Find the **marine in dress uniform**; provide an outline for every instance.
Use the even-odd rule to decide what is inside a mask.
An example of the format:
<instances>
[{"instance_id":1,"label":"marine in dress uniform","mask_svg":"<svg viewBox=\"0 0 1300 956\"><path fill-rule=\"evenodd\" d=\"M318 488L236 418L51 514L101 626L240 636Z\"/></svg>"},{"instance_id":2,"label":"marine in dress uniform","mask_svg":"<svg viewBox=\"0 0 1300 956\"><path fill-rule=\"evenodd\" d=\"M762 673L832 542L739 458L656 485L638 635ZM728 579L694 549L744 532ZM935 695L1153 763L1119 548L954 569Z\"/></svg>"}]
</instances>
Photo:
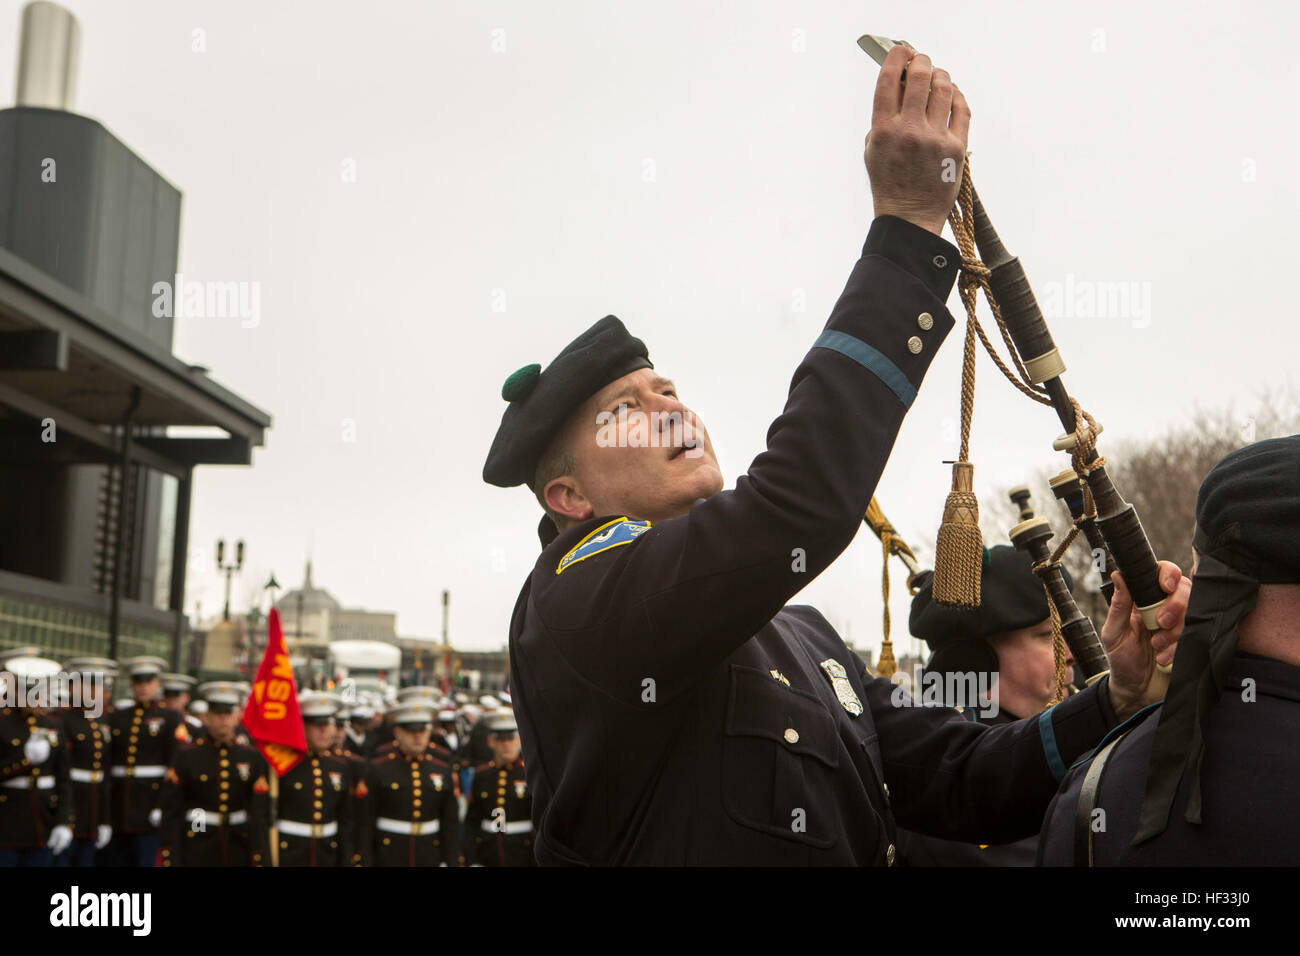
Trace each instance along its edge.
<instances>
[{"instance_id":1,"label":"marine in dress uniform","mask_svg":"<svg viewBox=\"0 0 1300 956\"><path fill-rule=\"evenodd\" d=\"M345 728L345 738L342 745L345 749L364 759L369 759L376 746L375 737L369 730L369 725L374 714L370 707L363 705L359 705L351 709L348 722Z\"/></svg>"},{"instance_id":2,"label":"marine in dress uniform","mask_svg":"<svg viewBox=\"0 0 1300 956\"><path fill-rule=\"evenodd\" d=\"M110 727L100 707L106 700L106 681L117 669L116 663L107 658L72 658L63 667L69 675L79 675L81 699L64 710L61 716L69 752L69 774L73 805L74 839L69 848L55 860L56 865L88 867L96 864L96 851L104 849L111 839L110 808Z\"/></svg>"},{"instance_id":3,"label":"marine in dress uniform","mask_svg":"<svg viewBox=\"0 0 1300 956\"><path fill-rule=\"evenodd\" d=\"M208 736L178 750L165 776L162 798L161 855L163 866L204 867L244 867L264 864L267 854L269 771L259 750L237 743L234 734L241 698L237 689L227 682L212 682L199 686L199 692L208 703Z\"/></svg>"},{"instance_id":4,"label":"marine in dress uniform","mask_svg":"<svg viewBox=\"0 0 1300 956\"><path fill-rule=\"evenodd\" d=\"M344 747L351 713L351 709L340 700L340 706L333 716L335 731L334 741L330 753L345 764L348 772L348 787L353 796L353 833L350 841L351 851L349 865L356 866L362 865L364 856L362 838L363 815L361 801L366 796L365 781L368 764L367 760Z\"/></svg>"},{"instance_id":5,"label":"marine in dress uniform","mask_svg":"<svg viewBox=\"0 0 1300 956\"><path fill-rule=\"evenodd\" d=\"M299 701L308 748L307 755L279 780L277 832L280 866L347 866L352 864L355 833L354 807L355 799L353 773L346 759L333 753L334 717L342 702L325 694L303 694Z\"/></svg>"},{"instance_id":6,"label":"marine in dress uniform","mask_svg":"<svg viewBox=\"0 0 1300 956\"><path fill-rule=\"evenodd\" d=\"M451 767L433 756L427 749L433 716L433 709L421 703L397 707L393 717L398 746L370 762L365 781L365 794L362 804L367 865L398 867L459 865L459 810Z\"/></svg>"},{"instance_id":7,"label":"marine in dress uniform","mask_svg":"<svg viewBox=\"0 0 1300 956\"><path fill-rule=\"evenodd\" d=\"M161 820L160 798L163 779L179 746L190 742L190 735L179 714L160 705L161 676L167 664L161 658L145 656L122 661L119 671L130 678L133 701L117 708L108 718L111 737L110 760L112 813L109 822L113 829L113 838L102 852L104 865L146 867L155 865L159 847L158 827Z\"/></svg>"},{"instance_id":8,"label":"marine in dress uniform","mask_svg":"<svg viewBox=\"0 0 1300 956\"><path fill-rule=\"evenodd\" d=\"M1300 435L1254 443L1227 455L1205 477L1196 500L1192 592L1165 702L1134 717L1073 768L1045 817L1041 862L1047 865L1146 866L1295 865L1300 862L1300 826L1294 809L1300 786L1300 640ZM1117 582L1113 603L1133 604L1128 592Z\"/></svg>"},{"instance_id":9,"label":"marine in dress uniform","mask_svg":"<svg viewBox=\"0 0 1300 956\"><path fill-rule=\"evenodd\" d=\"M0 867L51 866L54 857L66 850L73 840L72 796L68 774L68 756L61 720L41 707L17 706L0 710ZM6 685L5 696L48 701L48 683L38 686L60 670L58 663L34 656L18 655L6 659L0 678Z\"/></svg>"},{"instance_id":10,"label":"marine in dress uniform","mask_svg":"<svg viewBox=\"0 0 1300 956\"><path fill-rule=\"evenodd\" d=\"M978 608L945 607L932 600L932 572L926 570L918 579L919 589L911 604L909 632L926 642L932 652L922 682L935 681L934 688L943 687L945 694L940 706L957 706L969 721L991 725L1008 724L1044 711L1055 691L1052 628L1049 605L1040 580L1033 574L1031 557L1009 546L999 545L987 550L981 576L981 602ZM946 840L900 828L897 843L902 859L910 866L1033 866L1037 860L1038 834L1009 844L993 845ZM1000 659L997 648L1012 640L1021 645L1012 665L1025 673L1010 672ZM997 702L964 698L967 691L978 689L980 679L989 690L996 679ZM1073 659L1066 647L1066 668L1072 668ZM1067 587L1074 586L1070 575L1063 569ZM960 691L956 700L947 696L949 691ZM1010 685L1015 693L1001 694Z\"/></svg>"},{"instance_id":11,"label":"marine in dress uniform","mask_svg":"<svg viewBox=\"0 0 1300 956\"><path fill-rule=\"evenodd\" d=\"M456 714L454 708L444 705L435 712L436 723L431 736L431 742L447 751L449 755L448 761L458 773L461 770L464 762L459 749L462 742L457 729Z\"/></svg>"},{"instance_id":12,"label":"marine in dress uniform","mask_svg":"<svg viewBox=\"0 0 1300 956\"><path fill-rule=\"evenodd\" d=\"M476 768L471 786L465 824L467 842L473 847L469 857L471 863L484 866L535 866L532 848L532 800L528 791L515 718L505 712L487 719L494 760Z\"/></svg>"},{"instance_id":13,"label":"marine in dress uniform","mask_svg":"<svg viewBox=\"0 0 1300 956\"><path fill-rule=\"evenodd\" d=\"M496 714L500 702L490 695L485 695L478 700L483 712L469 732L466 753L467 762L472 766L478 766L493 759L493 751L489 741L490 732L488 726L489 719Z\"/></svg>"},{"instance_id":14,"label":"marine in dress uniform","mask_svg":"<svg viewBox=\"0 0 1300 956\"><path fill-rule=\"evenodd\" d=\"M189 710L196 679L184 674L165 673L161 676L163 692L163 703L165 707L180 713L192 740L202 737L206 731L202 721L192 714Z\"/></svg>"}]
</instances>

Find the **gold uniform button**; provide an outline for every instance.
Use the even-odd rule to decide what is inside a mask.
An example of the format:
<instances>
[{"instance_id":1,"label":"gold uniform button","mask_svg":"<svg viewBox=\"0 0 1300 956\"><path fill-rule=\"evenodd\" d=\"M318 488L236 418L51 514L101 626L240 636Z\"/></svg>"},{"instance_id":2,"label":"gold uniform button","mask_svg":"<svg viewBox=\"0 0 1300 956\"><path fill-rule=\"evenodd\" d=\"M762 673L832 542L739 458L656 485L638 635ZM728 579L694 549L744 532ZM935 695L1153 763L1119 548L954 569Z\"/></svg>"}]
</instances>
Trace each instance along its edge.
<instances>
[{"instance_id":1,"label":"gold uniform button","mask_svg":"<svg viewBox=\"0 0 1300 956\"><path fill-rule=\"evenodd\" d=\"M300 782L295 782L294 785L294 789L299 790L303 789L302 788L302 783Z\"/></svg>"},{"instance_id":2,"label":"gold uniform button","mask_svg":"<svg viewBox=\"0 0 1300 956\"><path fill-rule=\"evenodd\" d=\"M887 866L891 866L894 864L896 856L896 851L895 847L892 843L887 846L885 857Z\"/></svg>"},{"instance_id":3,"label":"gold uniform button","mask_svg":"<svg viewBox=\"0 0 1300 956\"><path fill-rule=\"evenodd\" d=\"M390 785L392 790L396 790L400 788L400 784L396 782L394 782Z\"/></svg>"},{"instance_id":4,"label":"gold uniform button","mask_svg":"<svg viewBox=\"0 0 1300 956\"><path fill-rule=\"evenodd\" d=\"M199 778L201 782L205 782L209 779L208 778L206 774L201 774Z\"/></svg>"},{"instance_id":5,"label":"gold uniform button","mask_svg":"<svg viewBox=\"0 0 1300 956\"><path fill-rule=\"evenodd\" d=\"M933 327L933 318L931 314L927 312L922 312L917 318L917 322L920 329L927 331Z\"/></svg>"},{"instance_id":6,"label":"gold uniform button","mask_svg":"<svg viewBox=\"0 0 1300 956\"><path fill-rule=\"evenodd\" d=\"M913 354L918 354L922 351L923 345L922 340L916 336L912 336L907 341L908 350Z\"/></svg>"},{"instance_id":7,"label":"gold uniform button","mask_svg":"<svg viewBox=\"0 0 1300 956\"><path fill-rule=\"evenodd\" d=\"M419 808L422 804L420 799L419 799L414 799L413 802L413 806Z\"/></svg>"},{"instance_id":8,"label":"gold uniform button","mask_svg":"<svg viewBox=\"0 0 1300 956\"><path fill-rule=\"evenodd\" d=\"M783 735L786 742L790 744L795 744L800 740L798 732L793 728L787 728Z\"/></svg>"}]
</instances>

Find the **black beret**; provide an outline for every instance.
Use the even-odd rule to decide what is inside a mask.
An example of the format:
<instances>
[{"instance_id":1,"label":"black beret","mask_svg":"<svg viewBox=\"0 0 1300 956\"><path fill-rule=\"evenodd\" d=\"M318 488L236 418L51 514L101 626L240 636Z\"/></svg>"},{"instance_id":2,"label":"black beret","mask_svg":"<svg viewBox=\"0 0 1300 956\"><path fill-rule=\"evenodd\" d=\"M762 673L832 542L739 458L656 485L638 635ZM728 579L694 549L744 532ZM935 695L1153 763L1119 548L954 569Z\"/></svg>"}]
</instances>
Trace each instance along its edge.
<instances>
[{"instance_id":1,"label":"black beret","mask_svg":"<svg viewBox=\"0 0 1300 956\"><path fill-rule=\"evenodd\" d=\"M981 577L981 606L977 608L946 607L935 602L932 595L932 572L923 572L922 587L913 599L909 619L909 629L913 635L926 641L933 650L950 641L975 639L998 633L1036 625L1049 617L1050 611L1041 581L1032 571L1033 562L1029 555L1007 545L1000 545L987 550ZM1062 568L1067 587L1073 587L1071 576Z\"/></svg>"},{"instance_id":2,"label":"black beret","mask_svg":"<svg viewBox=\"0 0 1300 956\"><path fill-rule=\"evenodd\" d=\"M1196 537L1202 551L1219 542L1226 544L1226 550L1215 549L1221 560L1262 583L1300 583L1300 435L1257 442L1228 454L1212 469L1201 484L1196 501Z\"/></svg>"},{"instance_id":3,"label":"black beret","mask_svg":"<svg viewBox=\"0 0 1300 956\"><path fill-rule=\"evenodd\" d=\"M552 439L575 410L606 385L636 370L652 367L645 344L630 334L620 320L608 314L567 345L544 371L536 364L523 367L507 379L501 395L508 403L483 469L484 481L503 488L532 483L539 461Z\"/></svg>"}]
</instances>

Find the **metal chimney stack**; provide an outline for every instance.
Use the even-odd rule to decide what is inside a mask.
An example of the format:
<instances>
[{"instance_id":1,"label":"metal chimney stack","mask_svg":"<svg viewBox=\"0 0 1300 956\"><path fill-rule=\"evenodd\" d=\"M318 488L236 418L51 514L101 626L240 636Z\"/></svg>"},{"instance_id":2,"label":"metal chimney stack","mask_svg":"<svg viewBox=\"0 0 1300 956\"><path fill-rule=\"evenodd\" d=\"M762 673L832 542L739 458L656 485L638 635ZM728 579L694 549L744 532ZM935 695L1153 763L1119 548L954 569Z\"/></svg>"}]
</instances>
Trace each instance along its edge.
<instances>
[{"instance_id":1,"label":"metal chimney stack","mask_svg":"<svg viewBox=\"0 0 1300 956\"><path fill-rule=\"evenodd\" d=\"M74 105L80 44L80 27L72 13L58 4L37 0L25 6L22 16L20 51L18 59L15 100L17 106L71 111Z\"/></svg>"}]
</instances>

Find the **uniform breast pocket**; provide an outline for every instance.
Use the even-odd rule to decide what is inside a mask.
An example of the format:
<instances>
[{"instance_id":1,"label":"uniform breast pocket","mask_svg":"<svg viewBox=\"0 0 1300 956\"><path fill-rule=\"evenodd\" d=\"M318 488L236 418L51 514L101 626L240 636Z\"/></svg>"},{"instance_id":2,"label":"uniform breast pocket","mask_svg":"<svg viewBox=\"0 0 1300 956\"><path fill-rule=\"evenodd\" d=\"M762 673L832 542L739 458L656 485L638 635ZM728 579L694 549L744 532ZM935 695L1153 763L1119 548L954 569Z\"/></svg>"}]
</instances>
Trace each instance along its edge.
<instances>
[{"instance_id":1,"label":"uniform breast pocket","mask_svg":"<svg viewBox=\"0 0 1300 956\"><path fill-rule=\"evenodd\" d=\"M833 718L816 696L776 683L768 673L733 663L722 756L722 789L725 812L738 823L777 837L820 848L828 848L836 843L835 772L839 762L839 743Z\"/></svg>"}]
</instances>

